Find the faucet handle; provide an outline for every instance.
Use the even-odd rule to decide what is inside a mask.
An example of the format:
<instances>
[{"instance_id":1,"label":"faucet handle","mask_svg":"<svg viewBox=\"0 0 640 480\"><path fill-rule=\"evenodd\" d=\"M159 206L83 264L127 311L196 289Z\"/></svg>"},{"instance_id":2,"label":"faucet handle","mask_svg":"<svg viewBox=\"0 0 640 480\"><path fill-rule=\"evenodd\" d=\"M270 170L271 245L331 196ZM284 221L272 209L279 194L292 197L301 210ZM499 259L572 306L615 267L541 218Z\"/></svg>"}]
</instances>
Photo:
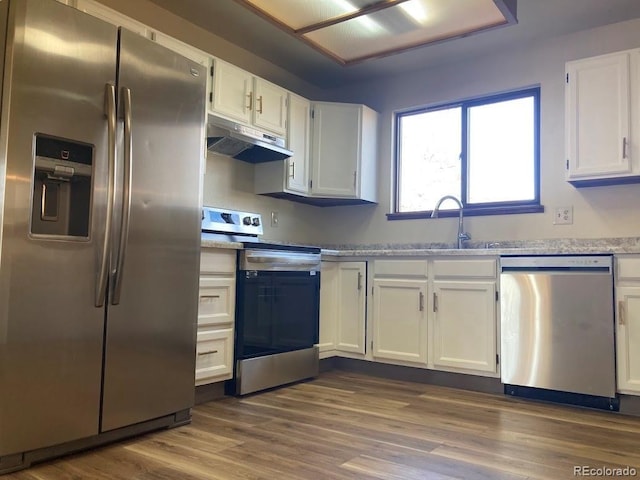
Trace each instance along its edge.
<instances>
[{"instance_id":1,"label":"faucet handle","mask_svg":"<svg viewBox=\"0 0 640 480\"><path fill-rule=\"evenodd\" d=\"M471 238L470 234L469 234L465 232L461 232L458 236L459 239L462 240L470 240Z\"/></svg>"}]
</instances>

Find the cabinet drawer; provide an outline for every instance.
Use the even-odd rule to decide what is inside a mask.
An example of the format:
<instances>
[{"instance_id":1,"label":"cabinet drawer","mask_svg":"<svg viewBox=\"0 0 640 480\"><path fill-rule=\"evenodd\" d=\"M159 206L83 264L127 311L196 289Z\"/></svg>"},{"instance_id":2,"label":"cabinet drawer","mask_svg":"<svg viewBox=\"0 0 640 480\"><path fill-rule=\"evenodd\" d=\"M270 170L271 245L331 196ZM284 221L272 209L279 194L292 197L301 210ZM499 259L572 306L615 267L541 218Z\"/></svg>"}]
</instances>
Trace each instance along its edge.
<instances>
[{"instance_id":1,"label":"cabinet drawer","mask_svg":"<svg viewBox=\"0 0 640 480\"><path fill-rule=\"evenodd\" d=\"M413 277L419 277L426 278L428 270L427 264L428 264L427 260L419 259L414 260L374 260L374 276L390 276Z\"/></svg>"},{"instance_id":2,"label":"cabinet drawer","mask_svg":"<svg viewBox=\"0 0 640 480\"><path fill-rule=\"evenodd\" d=\"M201 252L200 269L201 273L224 273L235 274L236 268L236 250L212 249L202 249Z\"/></svg>"},{"instance_id":3,"label":"cabinet drawer","mask_svg":"<svg viewBox=\"0 0 640 480\"><path fill-rule=\"evenodd\" d=\"M231 378L233 369L233 328L218 330L209 330L199 331L197 336L196 355L196 366L195 377L196 385L200 385L226 379Z\"/></svg>"},{"instance_id":4,"label":"cabinet drawer","mask_svg":"<svg viewBox=\"0 0 640 480\"><path fill-rule=\"evenodd\" d=\"M496 278L497 272L496 259L491 259L455 260L433 260L433 273L434 277L454 277L477 278Z\"/></svg>"},{"instance_id":5,"label":"cabinet drawer","mask_svg":"<svg viewBox=\"0 0 640 480\"><path fill-rule=\"evenodd\" d=\"M201 277L200 280L198 313L198 327L226 324L232 324L234 321L235 303L235 280L231 279L210 277Z\"/></svg>"},{"instance_id":6,"label":"cabinet drawer","mask_svg":"<svg viewBox=\"0 0 640 480\"><path fill-rule=\"evenodd\" d=\"M616 255L616 280L640 280L640 256L618 257Z\"/></svg>"}]
</instances>

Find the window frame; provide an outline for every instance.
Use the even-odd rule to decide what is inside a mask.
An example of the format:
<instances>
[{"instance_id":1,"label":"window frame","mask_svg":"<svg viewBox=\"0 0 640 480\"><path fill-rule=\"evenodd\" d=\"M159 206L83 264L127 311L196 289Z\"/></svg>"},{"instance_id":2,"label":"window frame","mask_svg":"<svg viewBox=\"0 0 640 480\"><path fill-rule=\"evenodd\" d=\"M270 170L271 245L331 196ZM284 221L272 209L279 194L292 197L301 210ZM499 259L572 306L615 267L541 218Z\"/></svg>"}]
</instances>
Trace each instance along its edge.
<instances>
[{"instance_id":1,"label":"window frame","mask_svg":"<svg viewBox=\"0 0 640 480\"><path fill-rule=\"evenodd\" d=\"M386 215L388 220L421 219L431 217L432 210L404 212L399 211L400 195L400 151L401 119L406 116L457 107L461 108L461 201L463 205L465 216L496 215L545 212L540 202L540 97L541 89L539 85L502 93L479 96L464 100L414 108L400 111L394 113L394 160L393 164L394 172L393 212ZM533 123L534 145L533 169L534 179L534 196L533 200L477 203L470 205L467 202L469 187L468 183L469 159L468 152L469 135L468 108L527 97L533 97L534 107L534 119ZM458 216L458 209L439 211L439 217Z\"/></svg>"}]
</instances>

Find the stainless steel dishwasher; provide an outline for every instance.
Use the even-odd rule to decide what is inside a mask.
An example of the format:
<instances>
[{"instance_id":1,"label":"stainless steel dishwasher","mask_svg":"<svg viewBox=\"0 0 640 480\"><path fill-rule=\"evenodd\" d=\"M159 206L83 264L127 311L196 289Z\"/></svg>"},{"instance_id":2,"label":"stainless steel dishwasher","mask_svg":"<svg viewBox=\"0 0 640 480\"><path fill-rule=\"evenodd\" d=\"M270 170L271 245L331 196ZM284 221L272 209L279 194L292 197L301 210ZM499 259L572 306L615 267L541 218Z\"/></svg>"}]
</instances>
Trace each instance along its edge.
<instances>
[{"instance_id":1,"label":"stainless steel dishwasher","mask_svg":"<svg viewBox=\"0 0 640 480\"><path fill-rule=\"evenodd\" d=\"M566 256L518 256L501 258L500 295L501 317L501 379L505 387L505 393L608 409L618 410L618 402L615 396L615 358L612 256L608 255Z\"/></svg>"}]
</instances>

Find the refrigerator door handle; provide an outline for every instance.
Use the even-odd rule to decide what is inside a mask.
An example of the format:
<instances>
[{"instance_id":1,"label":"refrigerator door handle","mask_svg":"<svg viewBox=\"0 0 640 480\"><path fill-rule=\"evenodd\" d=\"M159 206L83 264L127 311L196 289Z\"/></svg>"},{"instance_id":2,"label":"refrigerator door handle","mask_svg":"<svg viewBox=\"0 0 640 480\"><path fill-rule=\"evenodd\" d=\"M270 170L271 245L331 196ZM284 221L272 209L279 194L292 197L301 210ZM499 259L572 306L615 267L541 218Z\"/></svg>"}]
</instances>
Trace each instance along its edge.
<instances>
[{"instance_id":1,"label":"refrigerator door handle","mask_svg":"<svg viewBox=\"0 0 640 480\"><path fill-rule=\"evenodd\" d=\"M109 254L111 246L112 228L113 207L115 199L115 168L116 146L116 94L114 84L107 83L105 87L105 114L107 118L108 136L108 178L107 195L106 216L104 238L96 289L95 307L103 307L105 302L106 290L109 274Z\"/></svg>"},{"instance_id":2,"label":"refrigerator door handle","mask_svg":"<svg viewBox=\"0 0 640 480\"><path fill-rule=\"evenodd\" d=\"M128 240L130 221L132 173L132 126L131 103L131 89L123 87L122 90L124 123L124 166L122 220L120 234L116 267L114 278L114 291L110 302L114 305L119 305L122 288L122 281L125 257Z\"/></svg>"}]
</instances>

